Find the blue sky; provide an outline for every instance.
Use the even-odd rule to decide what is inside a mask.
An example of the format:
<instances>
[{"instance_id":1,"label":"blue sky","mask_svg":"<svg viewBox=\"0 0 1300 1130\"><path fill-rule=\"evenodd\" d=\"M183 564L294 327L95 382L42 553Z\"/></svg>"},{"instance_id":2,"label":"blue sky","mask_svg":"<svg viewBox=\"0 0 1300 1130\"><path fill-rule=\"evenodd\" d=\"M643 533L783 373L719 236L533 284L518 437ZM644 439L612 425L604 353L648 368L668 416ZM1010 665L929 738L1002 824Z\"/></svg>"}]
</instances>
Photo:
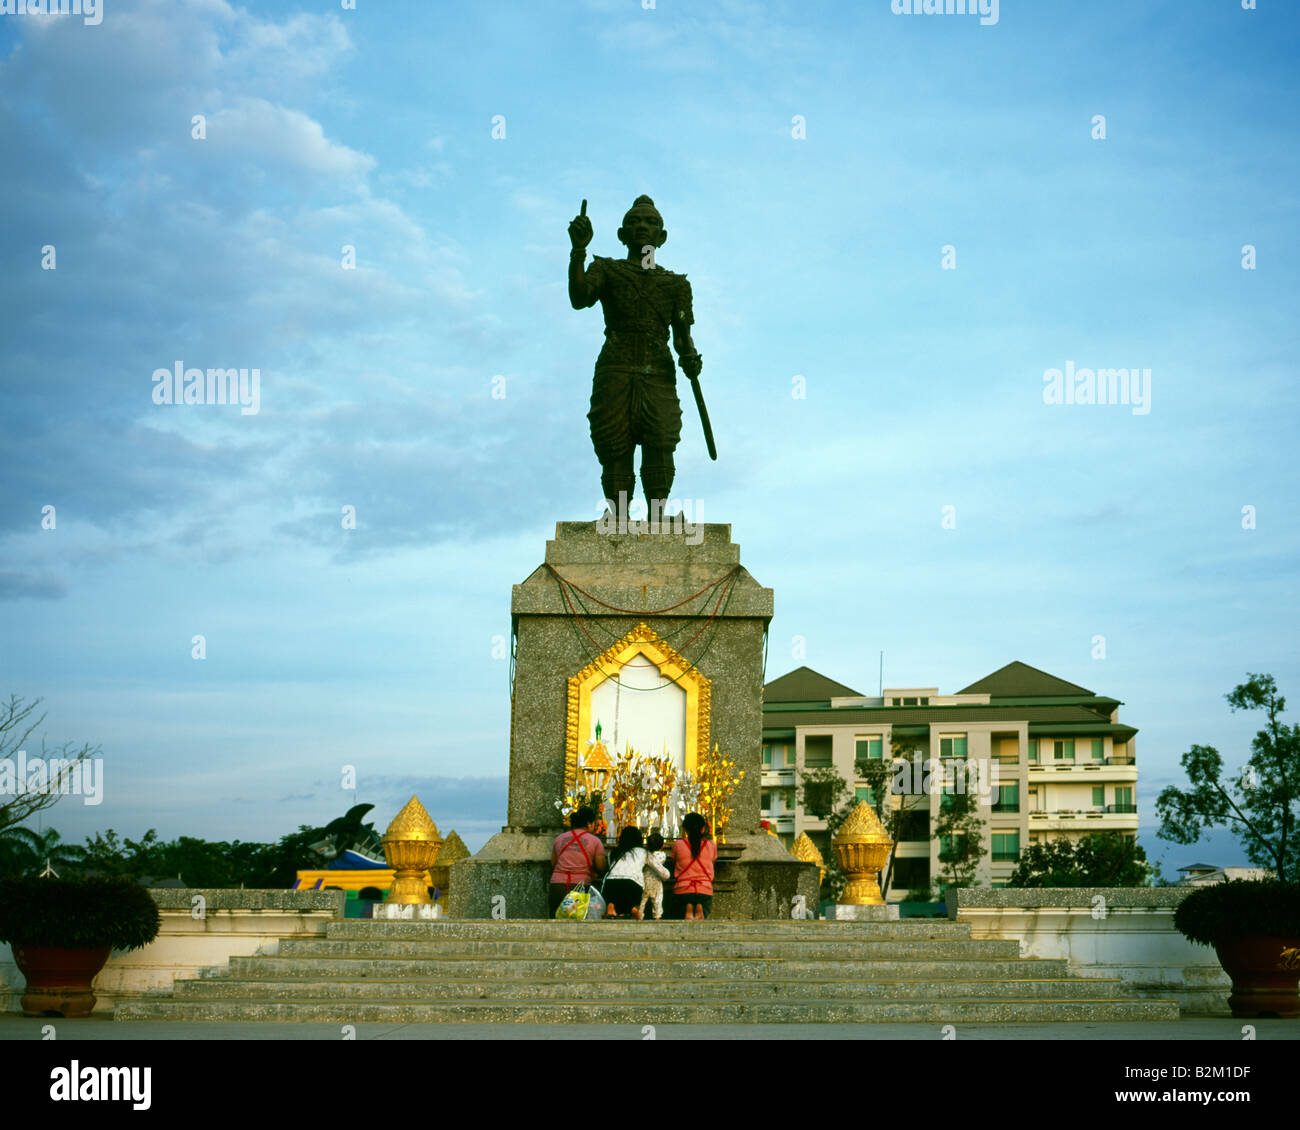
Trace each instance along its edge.
<instances>
[{"instance_id":1,"label":"blue sky","mask_svg":"<svg viewBox=\"0 0 1300 1130\"><path fill-rule=\"evenodd\" d=\"M654 196L670 234L658 262L689 275L719 462L710 463L688 402L675 493L731 527L751 573L776 592L767 677L805 663L866 693L885 650L885 683L957 689L1016 658L1125 702L1120 718L1136 726L1143 845L1170 870L1193 860L1241 862L1231 836L1183 849L1155 840L1153 802L1191 743L1214 744L1237 766L1257 725L1221 697L1254 670L1300 696L1296 619L1297 228L1298 12L1290 2L1003 2L993 27L970 17L894 16L887 0L831 5L617 1L455 4L110 0L97 27L73 17L0 16L0 383L0 691L45 699L47 740L103 744L105 803L64 802L44 817L71 840L110 826L121 832L267 840L342 812L345 764L384 824L413 791L474 849L504 822L509 732L508 671L496 645L509 631L509 590L538 564L555 520L594 517L600 487L585 416L602 320L566 302L567 224L586 197L597 254L618 254L617 221L638 193ZM153 371L175 364L260 369L260 408L154 405ZM1151 369L1151 406L1044 404L1044 371L1065 366Z\"/></svg>"}]
</instances>

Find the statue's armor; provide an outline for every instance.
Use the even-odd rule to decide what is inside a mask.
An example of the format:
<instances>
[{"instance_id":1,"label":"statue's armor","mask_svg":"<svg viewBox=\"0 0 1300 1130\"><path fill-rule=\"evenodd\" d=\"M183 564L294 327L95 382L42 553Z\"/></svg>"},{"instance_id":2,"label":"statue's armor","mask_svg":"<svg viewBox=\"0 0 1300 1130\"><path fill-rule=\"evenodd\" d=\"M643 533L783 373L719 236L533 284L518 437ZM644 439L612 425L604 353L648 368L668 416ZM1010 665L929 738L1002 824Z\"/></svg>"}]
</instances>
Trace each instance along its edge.
<instances>
[{"instance_id":1,"label":"statue's armor","mask_svg":"<svg viewBox=\"0 0 1300 1130\"><path fill-rule=\"evenodd\" d=\"M693 322L690 287L685 276L657 266L647 269L626 260L595 257L586 274L587 283L602 305L606 325L604 346L596 362L589 419L594 450L604 467L632 451L635 446L671 453L680 439L682 416L676 389L676 368L668 344L671 325L688 326Z\"/></svg>"}]
</instances>

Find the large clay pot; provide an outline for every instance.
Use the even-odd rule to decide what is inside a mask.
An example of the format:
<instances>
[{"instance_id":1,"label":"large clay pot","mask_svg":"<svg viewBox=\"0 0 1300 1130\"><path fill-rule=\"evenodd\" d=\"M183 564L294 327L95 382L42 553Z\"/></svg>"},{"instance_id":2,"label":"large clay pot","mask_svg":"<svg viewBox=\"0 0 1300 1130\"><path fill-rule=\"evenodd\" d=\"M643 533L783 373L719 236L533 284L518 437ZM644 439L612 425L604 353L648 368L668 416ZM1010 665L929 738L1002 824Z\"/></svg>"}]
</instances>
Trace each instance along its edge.
<instances>
[{"instance_id":1,"label":"large clay pot","mask_svg":"<svg viewBox=\"0 0 1300 1130\"><path fill-rule=\"evenodd\" d=\"M83 1017L90 1014L97 1002L91 987L94 979L103 967L112 951L110 947L77 948L73 949L29 946L14 944L12 948L16 965L26 978L26 988L21 1000L24 1016L40 1016L56 1013L66 1018Z\"/></svg>"},{"instance_id":2,"label":"large clay pot","mask_svg":"<svg viewBox=\"0 0 1300 1130\"><path fill-rule=\"evenodd\" d=\"M1233 1017L1266 1017L1297 1018L1300 1014L1300 937L1242 937L1223 941L1214 946L1221 964L1234 983L1228 1000Z\"/></svg>"}]
</instances>

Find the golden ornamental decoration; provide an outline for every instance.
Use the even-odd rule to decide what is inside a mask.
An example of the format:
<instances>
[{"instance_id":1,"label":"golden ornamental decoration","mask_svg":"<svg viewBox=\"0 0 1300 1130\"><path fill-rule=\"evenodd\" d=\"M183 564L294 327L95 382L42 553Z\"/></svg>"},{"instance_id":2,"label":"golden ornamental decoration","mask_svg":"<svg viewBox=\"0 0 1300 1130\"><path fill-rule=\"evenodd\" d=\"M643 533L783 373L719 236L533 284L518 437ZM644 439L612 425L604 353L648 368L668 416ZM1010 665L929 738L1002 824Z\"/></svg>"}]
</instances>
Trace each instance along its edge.
<instances>
[{"instance_id":1,"label":"golden ornamental decoration","mask_svg":"<svg viewBox=\"0 0 1300 1130\"><path fill-rule=\"evenodd\" d=\"M428 904L430 900L425 874L433 866L443 843L435 824L415 795L410 800L391 822L382 841L387 862L395 872L395 879L384 902L404 904Z\"/></svg>"},{"instance_id":2,"label":"golden ornamental decoration","mask_svg":"<svg viewBox=\"0 0 1300 1130\"><path fill-rule=\"evenodd\" d=\"M441 840L436 825L417 797L413 795L387 828L385 838L408 840Z\"/></svg>"},{"instance_id":3,"label":"golden ornamental decoration","mask_svg":"<svg viewBox=\"0 0 1300 1130\"><path fill-rule=\"evenodd\" d=\"M884 900L879 887L878 876L888 859L893 843L874 811L865 801L860 801L832 839L832 845L838 864L849 879L839 900L841 905L883 905Z\"/></svg>"},{"instance_id":4,"label":"golden ornamental decoration","mask_svg":"<svg viewBox=\"0 0 1300 1130\"><path fill-rule=\"evenodd\" d=\"M606 744L598 738L589 744L589 751L583 759L581 768L585 770L613 770L615 765L608 752Z\"/></svg>"},{"instance_id":5,"label":"golden ornamental decoration","mask_svg":"<svg viewBox=\"0 0 1300 1130\"><path fill-rule=\"evenodd\" d=\"M430 884L438 891L437 903L446 908L448 895L450 888L450 873L452 864L471 855L457 833L453 830L449 832L436 857L436 863L429 868Z\"/></svg>"},{"instance_id":6,"label":"golden ornamental decoration","mask_svg":"<svg viewBox=\"0 0 1300 1130\"><path fill-rule=\"evenodd\" d=\"M826 869L824 860L812 839L805 833L800 834L796 839L790 849L791 855L802 862L815 864L819 871L819 884L824 881Z\"/></svg>"},{"instance_id":7,"label":"golden ornamental decoration","mask_svg":"<svg viewBox=\"0 0 1300 1130\"><path fill-rule=\"evenodd\" d=\"M836 838L861 836L889 842L889 837L873 808L864 801L860 801L840 827Z\"/></svg>"}]
</instances>

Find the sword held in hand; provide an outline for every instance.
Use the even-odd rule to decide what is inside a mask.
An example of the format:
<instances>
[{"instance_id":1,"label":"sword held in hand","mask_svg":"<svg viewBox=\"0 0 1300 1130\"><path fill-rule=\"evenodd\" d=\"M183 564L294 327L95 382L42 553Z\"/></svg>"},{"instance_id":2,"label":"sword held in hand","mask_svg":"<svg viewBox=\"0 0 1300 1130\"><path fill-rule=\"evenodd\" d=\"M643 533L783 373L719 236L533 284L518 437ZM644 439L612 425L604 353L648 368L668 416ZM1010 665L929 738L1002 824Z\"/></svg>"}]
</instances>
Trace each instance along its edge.
<instances>
[{"instance_id":1,"label":"sword held in hand","mask_svg":"<svg viewBox=\"0 0 1300 1130\"><path fill-rule=\"evenodd\" d=\"M698 374L693 376L687 374L690 379L706 442L709 455L712 461L717 461L717 453L713 434L709 417L703 396Z\"/></svg>"}]
</instances>

